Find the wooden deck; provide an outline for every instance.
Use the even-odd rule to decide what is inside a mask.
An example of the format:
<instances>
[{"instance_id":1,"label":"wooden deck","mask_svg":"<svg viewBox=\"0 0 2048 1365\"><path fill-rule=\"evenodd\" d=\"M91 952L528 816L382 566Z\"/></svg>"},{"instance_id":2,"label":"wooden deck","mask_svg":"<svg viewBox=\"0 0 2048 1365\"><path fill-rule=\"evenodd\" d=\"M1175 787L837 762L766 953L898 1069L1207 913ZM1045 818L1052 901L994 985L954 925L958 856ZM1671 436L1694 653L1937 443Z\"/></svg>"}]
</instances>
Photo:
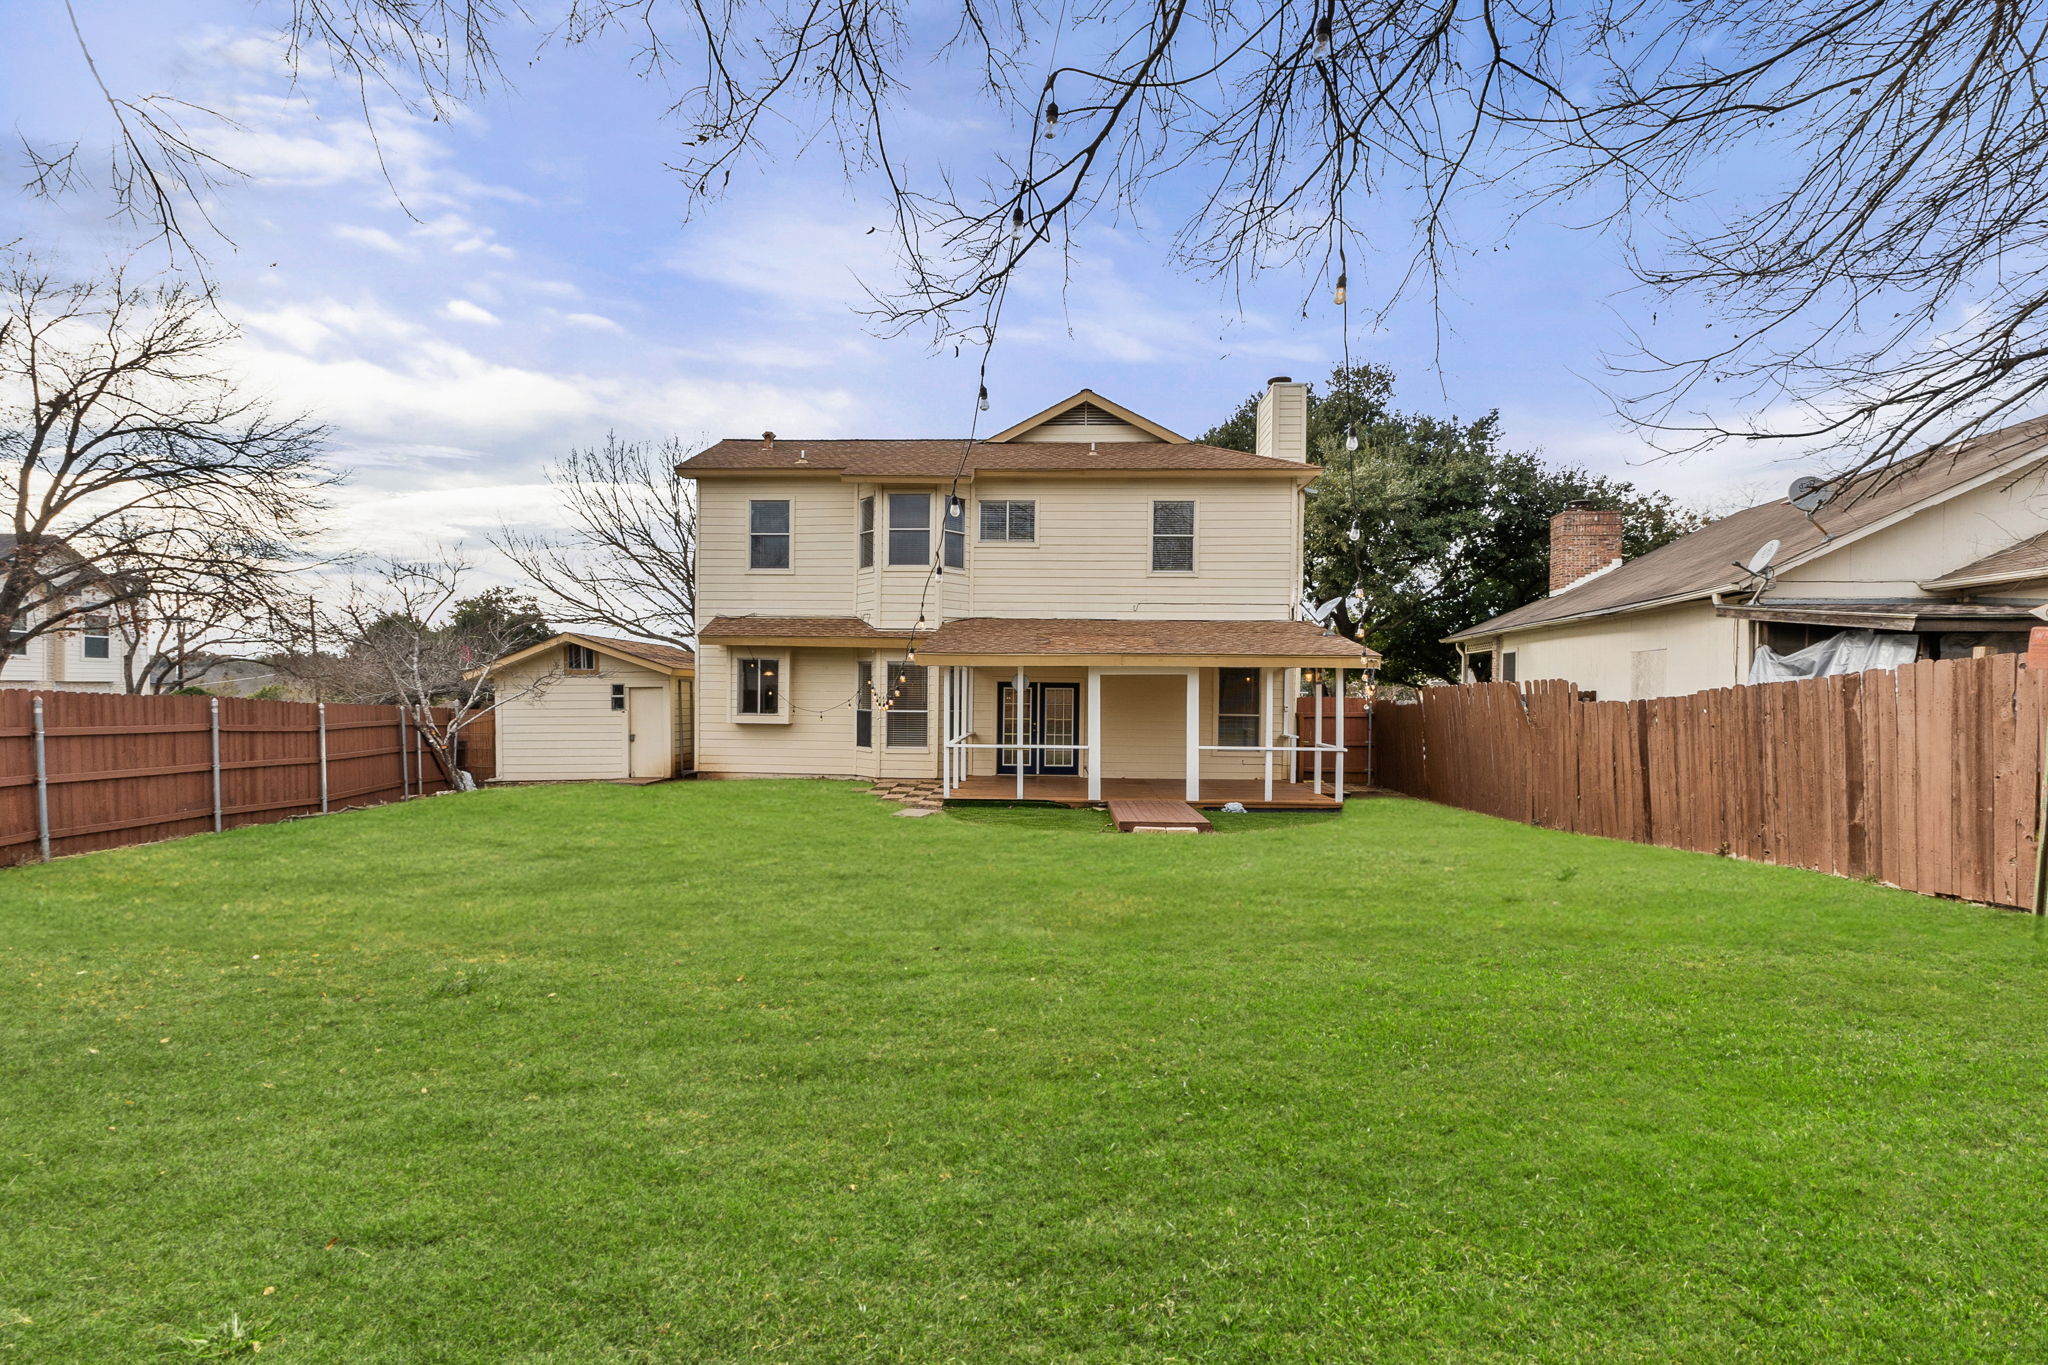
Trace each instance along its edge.
<instances>
[{"instance_id":1,"label":"wooden deck","mask_svg":"<svg viewBox=\"0 0 2048 1365\"><path fill-rule=\"evenodd\" d=\"M1183 801L1151 799L1112 799L1106 802L1112 821L1120 832L1130 832L1140 829L1179 831L1186 830L1202 833L1213 833L1213 827L1207 819Z\"/></svg>"},{"instance_id":2,"label":"wooden deck","mask_svg":"<svg viewBox=\"0 0 2048 1365\"><path fill-rule=\"evenodd\" d=\"M1152 801L1185 802L1184 783L1179 779L1105 778L1102 783L1103 801L1090 802L1085 777L1025 777L1024 802L1082 807L1120 801ZM1330 810L1338 807L1330 784L1325 782L1325 795L1317 796L1311 784L1274 781L1272 801L1265 801L1261 780L1204 780L1199 800L1186 804L1211 811L1235 800L1250 809L1289 810ZM950 803L1016 802L1015 776L978 776L969 778L946 797Z\"/></svg>"}]
</instances>

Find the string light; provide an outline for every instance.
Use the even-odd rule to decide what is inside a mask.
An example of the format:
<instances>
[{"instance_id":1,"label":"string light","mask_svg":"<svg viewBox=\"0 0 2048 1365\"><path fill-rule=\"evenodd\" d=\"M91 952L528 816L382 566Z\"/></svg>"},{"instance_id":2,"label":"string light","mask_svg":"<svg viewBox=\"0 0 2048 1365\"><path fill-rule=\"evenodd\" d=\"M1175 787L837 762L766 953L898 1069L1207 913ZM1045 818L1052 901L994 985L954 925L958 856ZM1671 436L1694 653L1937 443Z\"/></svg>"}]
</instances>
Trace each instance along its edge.
<instances>
[{"instance_id":1,"label":"string light","mask_svg":"<svg viewBox=\"0 0 2048 1365\"><path fill-rule=\"evenodd\" d=\"M1346 304L1348 278L1346 274L1340 273L1336 282L1333 297L1333 304L1340 307Z\"/></svg>"},{"instance_id":2,"label":"string light","mask_svg":"<svg viewBox=\"0 0 2048 1365\"><path fill-rule=\"evenodd\" d=\"M1349 452L1355 452L1359 449L1360 443L1353 427L1347 423L1346 430L1345 448Z\"/></svg>"},{"instance_id":3,"label":"string light","mask_svg":"<svg viewBox=\"0 0 2048 1365\"><path fill-rule=\"evenodd\" d=\"M986 385L982 384L979 388L977 405L980 412L987 412L990 408L989 392Z\"/></svg>"},{"instance_id":4,"label":"string light","mask_svg":"<svg viewBox=\"0 0 2048 1365\"><path fill-rule=\"evenodd\" d=\"M1326 11L1317 21L1315 31L1315 54L1318 61L1326 61L1332 56L1333 44L1333 24L1330 12Z\"/></svg>"}]
</instances>

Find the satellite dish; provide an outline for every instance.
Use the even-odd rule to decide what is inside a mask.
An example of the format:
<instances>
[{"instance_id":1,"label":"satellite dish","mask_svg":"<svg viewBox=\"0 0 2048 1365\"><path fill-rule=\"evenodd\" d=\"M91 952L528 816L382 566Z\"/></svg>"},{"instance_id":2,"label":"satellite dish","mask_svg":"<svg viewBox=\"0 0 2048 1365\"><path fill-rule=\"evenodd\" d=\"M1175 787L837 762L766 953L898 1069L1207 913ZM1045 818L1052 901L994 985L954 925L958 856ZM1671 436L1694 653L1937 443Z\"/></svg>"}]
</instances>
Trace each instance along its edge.
<instances>
[{"instance_id":1,"label":"satellite dish","mask_svg":"<svg viewBox=\"0 0 2048 1365\"><path fill-rule=\"evenodd\" d=\"M1826 480L1811 475L1798 478L1791 484L1787 497L1790 504L1801 511L1810 513L1822 505L1829 498Z\"/></svg>"},{"instance_id":2,"label":"satellite dish","mask_svg":"<svg viewBox=\"0 0 2048 1365\"><path fill-rule=\"evenodd\" d=\"M1308 608L1308 613L1317 624L1327 626L1332 618L1336 607L1346 599L1340 595Z\"/></svg>"},{"instance_id":3,"label":"satellite dish","mask_svg":"<svg viewBox=\"0 0 2048 1365\"><path fill-rule=\"evenodd\" d=\"M1746 563L1746 570L1753 575L1763 575L1780 549L1780 541L1775 538L1766 542L1755 551Z\"/></svg>"}]
</instances>

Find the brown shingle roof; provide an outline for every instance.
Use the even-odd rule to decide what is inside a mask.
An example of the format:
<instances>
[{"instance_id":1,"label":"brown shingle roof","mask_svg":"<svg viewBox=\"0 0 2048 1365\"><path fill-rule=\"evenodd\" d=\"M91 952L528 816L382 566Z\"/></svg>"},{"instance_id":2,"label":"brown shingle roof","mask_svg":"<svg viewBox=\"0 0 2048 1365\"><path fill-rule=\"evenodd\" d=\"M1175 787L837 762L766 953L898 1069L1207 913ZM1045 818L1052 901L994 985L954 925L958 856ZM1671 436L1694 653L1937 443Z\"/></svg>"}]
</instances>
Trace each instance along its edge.
<instances>
[{"instance_id":1,"label":"brown shingle roof","mask_svg":"<svg viewBox=\"0 0 2048 1365\"><path fill-rule=\"evenodd\" d=\"M758 438L726 438L678 465L686 477L730 471L815 471L858 477L919 477L945 479L962 472L1079 472L1140 473L1170 471L1214 471L1314 476L1317 466L1196 443L1154 442L1104 442L1092 448L1086 442L977 442L970 446L960 439L775 440L771 445Z\"/></svg>"},{"instance_id":2,"label":"brown shingle roof","mask_svg":"<svg viewBox=\"0 0 2048 1365\"><path fill-rule=\"evenodd\" d=\"M1940 591L2048 575L2048 530L1950 571L1937 578L1922 582L1919 586L1930 591Z\"/></svg>"},{"instance_id":3,"label":"brown shingle roof","mask_svg":"<svg viewBox=\"0 0 2048 1365\"><path fill-rule=\"evenodd\" d=\"M1158 655L1235 657L1314 657L1349 663L1376 662L1377 656L1352 641L1300 621L967 618L946 623L930 636L923 647L930 654L1063 655Z\"/></svg>"},{"instance_id":4,"label":"brown shingle roof","mask_svg":"<svg viewBox=\"0 0 2048 1365\"><path fill-rule=\"evenodd\" d=\"M1747 580L1737 567L1770 539L1781 542L1773 563L1779 568L1826 545L1828 532L1838 538L2008 465L2048 457L2048 418L2037 418L1945 448L1924 452L1888 470L1854 479L1815 513L1819 527L1786 501L1773 501L1723 518L1602 575L1446 637L1459 640L1673 601L1682 601L1741 586Z\"/></svg>"},{"instance_id":5,"label":"brown shingle roof","mask_svg":"<svg viewBox=\"0 0 2048 1365\"><path fill-rule=\"evenodd\" d=\"M910 632L885 633L857 617L787 617L766 615L716 617L701 626L698 633L700 640L734 639L787 638L900 640L907 638Z\"/></svg>"},{"instance_id":6,"label":"brown shingle roof","mask_svg":"<svg viewBox=\"0 0 2048 1365\"><path fill-rule=\"evenodd\" d=\"M690 669L695 667L695 654L687 648L647 641L595 635L587 632L565 632L565 637L597 643L617 653L641 660L668 669Z\"/></svg>"}]
</instances>

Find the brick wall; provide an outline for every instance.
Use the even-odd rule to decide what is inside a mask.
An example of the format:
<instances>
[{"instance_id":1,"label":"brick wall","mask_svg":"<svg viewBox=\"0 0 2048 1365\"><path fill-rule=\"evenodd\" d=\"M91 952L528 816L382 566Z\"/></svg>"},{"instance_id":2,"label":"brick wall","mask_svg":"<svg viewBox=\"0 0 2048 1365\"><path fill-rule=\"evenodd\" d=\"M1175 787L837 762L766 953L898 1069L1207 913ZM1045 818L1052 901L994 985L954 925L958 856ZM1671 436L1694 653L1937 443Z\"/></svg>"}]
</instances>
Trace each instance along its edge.
<instances>
[{"instance_id":1,"label":"brick wall","mask_svg":"<svg viewBox=\"0 0 2048 1365\"><path fill-rule=\"evenodd\" d=\"M1621 558L1623 539L1623 513L1616 511L1600 510L1574 503L1553 517L1550 523L1549 590L1555 593Z\"/></svg>"}]
</instances>

